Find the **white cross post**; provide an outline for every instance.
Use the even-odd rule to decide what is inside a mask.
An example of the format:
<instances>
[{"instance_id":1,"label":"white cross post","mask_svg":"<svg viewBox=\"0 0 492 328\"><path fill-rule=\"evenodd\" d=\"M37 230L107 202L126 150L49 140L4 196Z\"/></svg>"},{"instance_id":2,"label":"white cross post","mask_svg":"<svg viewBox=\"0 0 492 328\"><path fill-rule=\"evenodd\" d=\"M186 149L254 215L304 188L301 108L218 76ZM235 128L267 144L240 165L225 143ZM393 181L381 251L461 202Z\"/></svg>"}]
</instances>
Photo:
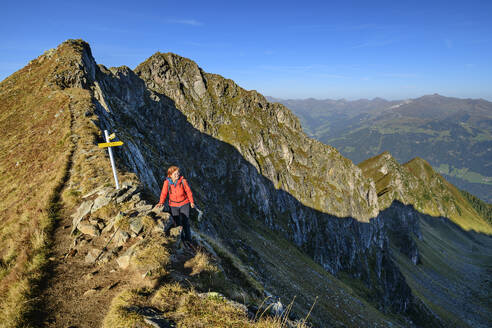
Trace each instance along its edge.
<instances>
[{"instance_id":1,"label":"white cross post","mask_svg":"<svg viewBox=\"0 0 492 328\"><path fill-rule=\"evenodd\" d=\"M124 143L120 141L118 142L110 142L110 141L114 136L112 135L110 139L110 137L107 130L104 130L104 133L106 144L99 144L97 145L101 148L108 148L109 155L115 182L116 186L116 189L119 189L119 183L118 179L115 165L112 151L112 147L116 146L120 146Z\"/></svg>"}]
</instances>

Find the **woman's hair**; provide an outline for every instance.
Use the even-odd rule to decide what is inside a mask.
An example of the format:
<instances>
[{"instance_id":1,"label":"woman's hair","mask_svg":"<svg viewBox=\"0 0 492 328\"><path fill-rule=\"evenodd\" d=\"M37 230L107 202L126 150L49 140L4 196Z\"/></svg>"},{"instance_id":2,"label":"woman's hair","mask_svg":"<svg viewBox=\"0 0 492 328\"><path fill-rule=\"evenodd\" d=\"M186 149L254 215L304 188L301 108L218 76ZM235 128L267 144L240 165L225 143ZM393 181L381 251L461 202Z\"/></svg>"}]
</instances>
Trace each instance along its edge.
<instances>
[{"instance_id":1,"label":"woman's hair","mask_svg":"<svg viewBox=\"0 0 492 328\"><path fill-rule=\"evenodd\" d=\"M167 177L171 177L171 176L175 171L179 170L179 167L175 166L170 166L167 171Z\"/></svg>"}]
</instances>

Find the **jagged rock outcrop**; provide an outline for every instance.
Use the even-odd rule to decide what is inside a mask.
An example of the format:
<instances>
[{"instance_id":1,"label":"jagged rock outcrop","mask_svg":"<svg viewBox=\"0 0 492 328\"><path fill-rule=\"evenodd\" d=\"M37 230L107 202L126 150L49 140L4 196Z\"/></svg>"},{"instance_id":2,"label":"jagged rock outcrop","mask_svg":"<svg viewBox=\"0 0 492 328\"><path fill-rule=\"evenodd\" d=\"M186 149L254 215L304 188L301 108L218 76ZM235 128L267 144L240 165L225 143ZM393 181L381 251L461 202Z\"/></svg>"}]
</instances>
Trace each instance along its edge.
<instances>
[{"instance_id":1,"label":"jagged rock outcrop","mask_svg":"<svg viewBox=\"0 0 492 328\"><path fill-rule=\"evenodd\" d=\"M172 54L156 54L135 70L142 78L126 68L101 70L97 77L99 86L96 93L101 105L100 118L104 126L119 130L117 134L129 145L129 151L123 154L129 166L134 167L144 181L152 187L165 176L165 168L170 164L178 162L194 185L207 192L198 194L198 198L212 213L217 210L216 222L235 221L244 214L264 222L301 247L328 271L335 273L341 270L347 270L364 279L368 285L381 291L382 305L404 312L411 299L409 290L391 261L381 220L367 220L377 214L377 199L373 185L363 179L361 171L334 149L307 138L301 131L298 120L283 106L269 103L258 93L245 91L232 82L216 75L206 74L193 62ZM370 277L373 271L392 273L371 282ZM221 230L213 222L208 228L215 231Z\"/></svg>"},{"instance_id":2,"label":"jagged rock outcrop","mask_svg":"<svg viewBox=\"0 0 492 328\"><path fill-rule=\"evenodd\" d=\"M259 93L242 89L232 81L215 74L205 73L191 60L169 53L156 53L134 70L149 89L172 100L176 108L180 110L197 130L234 146L243 157L262 175L272 182L274 188L288 192L305 205L325 213L341 217L351 217L365 221L376 216L378 207L373 187L362 176L361 172L352 162L341 156L337 150L307 137L302 131L299 121L286 107L277 103L270 103ZM271 197L263 197L263 205L261 199L256 200L268 216L272 210Z\"/></svg>"}]
</instances>

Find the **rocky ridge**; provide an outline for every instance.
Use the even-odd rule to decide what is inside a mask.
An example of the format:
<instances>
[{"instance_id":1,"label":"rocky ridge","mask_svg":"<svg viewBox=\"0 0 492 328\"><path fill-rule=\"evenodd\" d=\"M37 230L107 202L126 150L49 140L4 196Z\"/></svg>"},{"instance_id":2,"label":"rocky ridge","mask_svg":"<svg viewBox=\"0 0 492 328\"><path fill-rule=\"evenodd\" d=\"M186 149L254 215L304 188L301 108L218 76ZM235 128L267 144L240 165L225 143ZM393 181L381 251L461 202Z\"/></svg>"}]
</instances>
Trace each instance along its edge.
<instances>
[{"instance_id":1,"label":"rocky ridge","mask_svg":"<svg viewBox=\"0 0 492 328\"><path fill-rule=\"evenodd\" d=\"M283 106L269 103L255 91L247 91L220 76L203 72L194 62L173 54L156 54L133 71L126 67L108 68L96 64L86 43L79 40L70 40L34 61L66 61L69 68L48 76L46 83L72 95L72 103L80 102L84 94L85 113L74 115L74 122L88 121L96 130L100 141L102 128L114 132L126 145L116 152L120 172L134 172L142 184L131 182L120 192L95 187L102 184L95 178L102 169L99 158L92 149L97 140L78 136L77 143L85 146L75 152L76 163L91 162L80 166L75 163L72 174L81 175L70 179L69 186L75 195L80 192L84 194L70 223L76 236L73 249L87 264L104 262L118 267L120 271L130 270L139 252L149 252L152 246L176 249L166 241L148 242L162 231L165 219L152 211L149 199L155 202L167 167L171 164L178 164L192 185L198 206L206 211L207 220L193 225L200 243L216 260L219 270L241 287L231 288L252 298L271 294L286 297L303 294L301 305L294 306L296 313L308 313L302 305L311 304L321 287L334 301L320 300L321 311L313 311L313 322L336 325L359 325L365 322L362 312L380 325L383 314L372 307L401 314L393 324L409 326L442 325L441 320L413 295L393 258L395 235L417 243L421 239L416 212L411 206L392 204L384 211L379 213L377 185L363 175L362 171L332 148L311 140L302 133L297 119ZM407 249L395 249L410 258L414 266L422 259L414 243ZM110 240L115 246L109 252L102 247L90 249L94 244L88 240ZM163 274L158 272L166 264L142 268L145 277ZM357 297L331 273L361 290ZM69 48L76 56L64 58L60 50ZM105 219L97 216L112 209L119 208ZM408 228L398 235L393 234L402 224ZM240 270L225 263L243 263ZM111 175L105 172L105 181L109 183ZM136 304L142 295L134 295Z\"/></svg>"},{"instance_id":2,"label":"rocky ridge","mask_svg":"<svg viewBox=\"0 0 492 328\"><path fill-rule=\"evenodd\" d=\"M385 250L388 246L382 221L378 219L368 220L370 216L377 213L377 198L372 184L363 179L362 172L334 149L307 138L301 130L297 119L283 106L270 104L259 94L241 89L231 81L218 76L205 74L190 60L171 54L156 54L133 71L125 67L107 70L102 67L96 76L95 95L101 127L115 130L130 150L122 154L123 159L147 185L153 186L165 176L164 169L172 163L179 164L193 185L206 192L197 193L198 204L206 204L210 220L206 228L215 237L231 233L221 226L227 222L234 225L245 216L259 220L295 243L331 273L347 270L364 279L371 288L378 288L383 296L381 305L399 312L404 311L412 303L410 291ZM380 279L369 281L372 270L391 272ZM369 265L370 259L374 259L374 266ZM332 198L322 196L329 192ZM154 192L160 191L156 185Z\"/></svg>"},{"instance_id":3,"label":"rocky ridge","mask_svg":"<svg viewBox=\"0 0 492 328\"><path fill-rule=\"evenodd\" d=\"M159 182L165 175L164 169L171 164L179 164L198 192L197 203L206 206L210 219L202 228L214 237L231 234L224 226L225 222L238 226L245 216L262 222L295 243L328 271L335 274L343 270L363 280L369 289L377 290L375 298L381 308L405 313L414 302L410 291L397 267L392 262L383 220L379 217L368 220L378 212L377 197L374 184L363 177L362 172L333 148L307 138L301 130L297 119L283 106L269 103L256 92L243 90L232 82L216 75L203 73L194 62L175 55L157 53L133 71L126 67L107 69L94 61L84 62L83 78L77 78L75 86L84 87L87 80L95 103L95 110L100 128L114 131L127 147L117 155L156 195L159 191ZM89 46L84 43L81 58L91 58ZM80 76L80 65L74 65L74 76ZM54 80L62 86L67 79ZM232 239L227 246L236 247Z\"/></svg>"},{"instance_id":4,"label":"rocky ridge","mask_svg":"<svg viewBox=\"0 0 492 328\"><path fill-rule=\"evenodd\" d=\"M156 53L136 68L135 72L145 83L149 89L169 98L197 130L234 146L243 157L262 175L271 181L275 188L288 192L305 205L322 212L340 217L352 217L365 222L377 215L378 205L373 186L364 179L358 168L345 158L334 148L309 138L303 133L298 119L285 107L277 103L270 103L259 93L242 89L232 81L215 74L206 73L190 60L171 53ZM266 215L270 215L272 205L265 202L262 206ZM330 194L330 199L324 196Z\"/></svg>"}]
</instances>

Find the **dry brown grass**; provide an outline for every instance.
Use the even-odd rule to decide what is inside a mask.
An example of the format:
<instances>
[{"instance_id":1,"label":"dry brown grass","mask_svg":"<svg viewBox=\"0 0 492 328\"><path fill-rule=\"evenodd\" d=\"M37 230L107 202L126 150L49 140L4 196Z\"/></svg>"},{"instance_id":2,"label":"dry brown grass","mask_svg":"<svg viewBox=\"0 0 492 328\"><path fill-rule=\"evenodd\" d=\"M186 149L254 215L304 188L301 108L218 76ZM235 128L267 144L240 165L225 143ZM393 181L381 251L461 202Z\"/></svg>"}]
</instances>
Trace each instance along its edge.
<instances>
[{"instance_id":1,"label":"dry brown grass","mask_svg":"<svg viewBox=\"0 0 492 328\"><path fill-rule=\"evenodd\" d=\"M85 113L94 109L89 91L76 88L62 89L53 82L55 75L78 70L82 48L81 44L64 43L49 55L42 55L0 83L0 129L3 133L0 144L0 327L27 326L37 306L36 301L39 285L47 268L51 237L54 223L61 212L59 194L69 210L78 203L80 194L106 183L112 183L111 167L104 151L98 150L96 144L101 133L95 124L96 118ZM62 193L65 178L69 172L70 166L74 183ZM128 175L121 178L133 180L134 176ZM99 165L104 161L108 162L107 166Z\"/></svg>"},{"instance_id":2,"label":"dry brown grass","mask_svg":"<svg viewBox=\"0 0 492 328\"><path fill-rule=\"evenodd\" d=\"M191 270L190 276L198 275L203 272L213 273L220 272L216 265L211 262L211 258L208 254L201 250L199 250L194 257L190 259L184 263L184 267Z\"/></svg>"},{"instance_id":3,"label":"dry brown grass","mask_svg":"<svg viewBox=\"0 0 492 328\"><path fill-rule=\"evenodd\" d=\"M138 314L139 308L151 307L159 310L164 318L175 323L177 327L197 328L208 327L214 327L219 328L224 327L277 328L289 327L304 328L310 327L306 322L309 313L305 319L295 322L289 321L288 317L293 303L288 306L282 315L274 316L267 315L268 308L262 308L256 319L250 319L243 308L233 303L216 293L204 294L199 294L193 289L186 288L175 282L160 287L149 299L150 290L128 290L123 292L114 299L110 309L104 321L103 327L131 327L144 322L142 315Z\"/></svg>"},{"instance_id":4,"label":"dry brown grass","mask_svg":"<svg viewBox=\"0 0 492 328\"><path fill-rule=\"evenodd\" d=\"M159 236L149 236L136 246L135 253L131 260L132 266L137 270L147 274L153 277L158 277L166 275L168 273L166 268L170 261L170 254L166 246L168 241L165 237Z\"/></svg>"},{"instance_id":5,"label":"dry brown grass","mask_svg":"<svg viewBox=\"0 0 492 328\"><path fill-rule=\"evenodd\" d=\"M125 290L114 298L111 303L110 309L103 322L103 327L113 328L142 327L152 327L145 324L143 317L134 311L133 312L131 306L136 306L145 304L146 300L146 290Z\"/></svg>"},{"instance_id":6,"label":"dry brown grass","mask_svg":"<svg viewBox=\"0 0 492 328\"><path fill-rule=\"evenodd\" d=\"M43 268L47 265L48 239L58 212L58 207L55 200L59 186L66 173L69 155L73 149L70 140L70 98L59 89L49 87L44 80L56 67L54 59L44 59L42 64L38 59L0 83L0 130L5 133L0 142L0 257L2 262L0 288L0 315L4 326L19 326L24 324L25 319L33 309L34 305L31 299L42 276Z\"/></svg>"}]
</instances>

